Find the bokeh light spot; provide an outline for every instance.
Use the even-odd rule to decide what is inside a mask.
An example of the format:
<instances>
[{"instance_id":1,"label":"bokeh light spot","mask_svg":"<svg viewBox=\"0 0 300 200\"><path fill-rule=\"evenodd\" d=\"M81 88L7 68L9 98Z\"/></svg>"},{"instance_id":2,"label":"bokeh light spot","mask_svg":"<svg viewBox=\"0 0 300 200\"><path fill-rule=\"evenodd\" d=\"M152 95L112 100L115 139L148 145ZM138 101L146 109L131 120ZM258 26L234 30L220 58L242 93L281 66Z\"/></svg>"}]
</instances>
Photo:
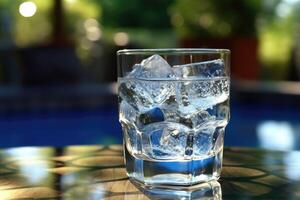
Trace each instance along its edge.
<instances>
[{"instance_id":1,"label":"bokeh light spot","mask_svg":"<svg viewBox=\"0 0 300 200\"><path fill-rule=\"evenodd\" d=\"M292 150L294 147L294 140L295 142L294 132L292 127L290 123L286 122L266 121L265 121L258 125L257 129L258 139L260 143L261 147L266 148L264 149L279 150Z\"/></svg>"},{"instance_id":2,"label":"bokeh light spot","mask_svg":"<svg viewBox=\"0 0 300 200\"><path fill-rule=\"evenodd\" d=\"M88 40L95 41L99 40L101 37L102 33L99 27L91 27L87 29L86 36Z\"/></svg>"},{"instance_id":3,"label":"bokeh light spot","mask_svg":"<svg viewBox=\"0 0 300 200\"><path fill-rule=\"evenodd\" d=\"M76 0L66 0L66 2L72 4L76 2Z\"/></svg>"},{"instance_id":4,"label":"bokeh light spot","mask_svg":"<svg viewBox=\"0 0 300 200\"><path fill-rule=\"evenodd\" d=\"M96 41L100 39L102 35L102 32L99 26L99 24L97 20L92 18L85 20L84 23L84 27L86 31L86 36L88 40L92 41Z\"/></svg>"},{"instance_id":5,"label":"bokeh light spot","mask_svg":"<svg viewBox=\"0 0 300 200\"><path fill-rule=\"evenodd\" d=\"M127 33L123 32L119 32L115 34L113 39L116 45L121 46L126 46L129 42L129 37Z\"/></svg>"},{"instance_id":6,"label":"bokeh light spot","mask_svg":"<svg viewBox=\"0 0 300 200\"><path fill-rule=\"evenodd\" d=\"M35 3L34 2L30 2L29 1L25 2L24 1L21 5L20 3L19 9L19 13L24 17L31 17L36 13L37 9L37 7Z\"/></svg>"},{"instance_id":7,"label":"bokeh light spot","mask_svg":"<svg viewBox=\"0 0 300 200\"><path fill-rule=\"evenodd\" d=\"M98 21L97 20L93 18L90 18L84 21L84 25L85 29L89 29L91 27L98 27L99 25Z\"/></svg>"}]
</instances>

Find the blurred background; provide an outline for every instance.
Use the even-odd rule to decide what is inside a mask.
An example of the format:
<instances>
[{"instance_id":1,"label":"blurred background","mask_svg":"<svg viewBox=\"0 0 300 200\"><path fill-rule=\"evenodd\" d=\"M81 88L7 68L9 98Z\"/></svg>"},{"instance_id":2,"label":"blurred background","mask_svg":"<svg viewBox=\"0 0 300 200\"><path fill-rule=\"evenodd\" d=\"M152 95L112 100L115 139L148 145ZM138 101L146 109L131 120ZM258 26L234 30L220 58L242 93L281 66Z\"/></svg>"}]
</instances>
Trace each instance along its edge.
<instances>
[{"instance_id":1,"label":"blurred background","mask_svg":"<svg viewBox=\"0 0 300 200\"><path fill-rule=\"evenodd\" d=\"M109 144L122 142L121 130L118 122L116 88L116 51L125 48L165 48L188 47L227 48L232 51L231 121L226 131L225 144L229 146L244 146L286 150L300 149L300 81L300 27L300 0L209 0L154 0L150 1L130 0L126 1L120 0L0 0L0 147L28 146L32 145L43 146L58 146L78 144Z\"/></svg>"}]
</instances>

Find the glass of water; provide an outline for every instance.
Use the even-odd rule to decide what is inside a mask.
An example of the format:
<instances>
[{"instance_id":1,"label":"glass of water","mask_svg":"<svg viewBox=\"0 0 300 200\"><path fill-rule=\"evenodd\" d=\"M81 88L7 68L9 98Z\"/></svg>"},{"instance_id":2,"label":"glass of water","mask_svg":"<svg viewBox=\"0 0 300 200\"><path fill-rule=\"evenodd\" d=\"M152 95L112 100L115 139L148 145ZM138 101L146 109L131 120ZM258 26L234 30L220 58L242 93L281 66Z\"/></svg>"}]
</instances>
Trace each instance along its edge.
<instances>
[{"instance_id":1,"label":"glass of water","mask_svg":"<svg viewBox=\"0 0 300 200\"><path fill-rule=\"evenodd\" d=\"M117 51L118 62L119 120L123 129L125 163L128 176L132 179L147 185L191 185L212 180L217 180L220 176L222 165L224 132L229 119L230 59L230 51L225 49L132 49Z\"/></svg>"}]
</instances>

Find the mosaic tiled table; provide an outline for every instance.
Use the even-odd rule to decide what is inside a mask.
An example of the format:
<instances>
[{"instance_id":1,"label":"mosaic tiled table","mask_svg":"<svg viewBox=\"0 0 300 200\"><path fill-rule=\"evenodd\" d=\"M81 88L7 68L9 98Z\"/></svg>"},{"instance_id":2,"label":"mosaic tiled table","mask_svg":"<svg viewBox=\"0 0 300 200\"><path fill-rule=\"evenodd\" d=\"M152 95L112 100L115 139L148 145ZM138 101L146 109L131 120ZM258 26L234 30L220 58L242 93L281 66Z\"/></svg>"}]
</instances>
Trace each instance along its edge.
<instances>
[{"instance_id":1,"label":"mosaic tiled table","mask_svg":"<svg viewBox=\"0 0 300 200\"><path fill-rule=\"evenodd\" d=\"M293 151L289 152L271 151L243 148L226 148L224 151L224 162L222 174L222 178L217 182L210 183L202 186L194 186L184 190L178 189L174 191L173 189L150 188L144 189L137 184L133 184L126 176L123 160L122 146L117 145L109 146L70 146L62 148L40 147L27 147L3 149L0 154L0 200L55 199L63 200L76 199L84 200L115 199L132 199L136 200L153 199L201 199L205 197L207 199L300 199L300 152Z\"/></svg>"}]
</instances>

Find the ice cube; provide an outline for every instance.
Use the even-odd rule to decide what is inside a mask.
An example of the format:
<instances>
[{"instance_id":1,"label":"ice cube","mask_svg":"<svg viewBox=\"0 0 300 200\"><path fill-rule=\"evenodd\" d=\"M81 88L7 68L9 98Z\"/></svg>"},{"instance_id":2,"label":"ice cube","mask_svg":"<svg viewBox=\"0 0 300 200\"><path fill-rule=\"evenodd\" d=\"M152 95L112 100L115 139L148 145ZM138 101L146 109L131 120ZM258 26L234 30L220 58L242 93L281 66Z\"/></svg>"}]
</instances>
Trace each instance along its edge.
<instances>
[{"instance_id":1,"label":"ice cube","mask_svg":"<svg viewBox=\"0 0 300 200\"><path fill-rule=\"evenodd\" d=\"M208 127L205 129L203 129L195 133L194 142L194 155L199 156L205 156L209 155L213 148L213 136L215 131L215 127Z\"/></svg>"},{"instance_id":2,"label":"ice cube","mask_svg":"<svg viewBox=\"0 0 300 200\"><path fill-rule=\"evenodd\" d=\"M183 82L178 82L176 88L176 98L178 102L178 109L179 113L185 115L189 115L193 113L197 112L197 110L194 105L191 104L189 98L188 90L190 89L191 83L190 81L185 81Z\"/></svg>"},{"instance_id":3,"label":"ice cube","mask_svg":"<svg viewBox=\"0 0 300 200\"><path fill-rule=\"evenodd\" d=\"M160 56L156 54L155 54L150 57L144 60L139 64L136 64L133 69L131 73L128 74L128 77L135 78L169 78L174 76L173 70L172 69L170 65Z\"/></svg>"},{"instance_id":4,"label":"ice cube","mask_svg":"<svg viewBox=\"0 0 300 200\"><path fill-rule=\"evenodd\" d=\"M182 159L185 156L187 143L188 136L191 131L191 130L184 126L180 124L176 124L174 123L164 128L163 133L160 139L160 144L162 148L163 153L164 152L170 157L174 159L178 157Z\"/></svg>"},{"instance_id":5,"label":"ice cube","mask_svg":"<svg viewBox=\"0 0 300 200\"><path fill-rule=\"evenodd\" d=\"M162 151L162 148L160 144L160 139L163 133L164 128L169 125L168 124L168 123L163 122L159 122L157 123L153 123L143 127L142 132L142 142L143 154L148 157L158 159L163 157L167 154L166 153Z\"/></svg>"},{"instance_id":6,"label":"ice cube","mask_svg":"<svg viewBox=\"0 0 300 200\"><path fill-rule=\"evenodd\" d=\"M139 119L138 123L142 125L146 125L158 122L164 122L162 121L173 122L180 122L180 116L178 115L176 107L171 107L167 106L162 108L160 107L155 107L141 114L140 115L138 118Z\"/></svg>"},{"instance_id":7,"label":"ice cube","mask_svg":"<svg viewBox=\"0 0 300 200\"><path fill-rule=\"evenodd\" d=\"M136 120L137 116L137 110L134 109L129 103L124 100L122 100L119 106L119 117L120 121L126 123L126 124L131 123L133 124Z\"/></svg>"},{"instance_id":8,"label":"ice cube","mask_svg":"<svg viewBox=\"0 0 300 200\"><path fill-rule=\"evenodd\" d=\"M215 116L211 116L207 111L203 110L202 110L195 113L189 117L191 121L192 125L193 128L197 130L201 129L205 129L207 126L211 124L211 122L214 122L216 118Z\"/></svg>"},{"instance_id":9,"label":"ice cube","mask_svg":"<svg viewBox=\"0 0 300 200\"><path fill-rule=\"evenodd\" d=\"M155 104L161 104L169 98L169 96L173 95L175 90L174 83L166 80L161 81L157 80L158 81L148 81L142 82L143 86L151 97Z\"/></svg>"},{"instance_id":10,"label":"ice cube","mask_svg":"<svg viewBox=\"0 0 300 200\"><path fill-rule=\"evenodd\" d=\"M208 109L207 110L207 111L210 115L215 116L215 120L210 122L210 124L215 126L218 127L223 127L227 125L229 118L229 113L230 115L228 101L226 101L226 102L214 105L212 108Z\"/></svg>"},{"instance_id":11,"label":"ice cube","mask_svg":"<svg viewBox=\"0 0 300 200\"><path fill-rule=\"evenodd\" d=\"M139 138L141 134L133 123L128 123L124 121L121 121L121 124L124 136L125 143L129 152L134 155L140 152L141 152L140 138L139 140Z\"/></svg>"},{"instance_id":12,"label":"ice cube","mask_svg":"<svg viewBox=\"0 0 300 200\"><path fill-rule=\"evenodd\" d=\"M179 112L178 115L179 123L187 127L195 130L204 129L208 126L212 124L212 122L215 122L215 116L211 116L207 111L203 110L197 110L197 111L191 114L187 115Z\"/></svg>"},{"instance_id":13,"label":"ice cube","mask_svg":"<svg viewBox=\"0 0 300 200\"><path fill-rule=\"evenodd\" d=\"M165 79L174 77L174 73L170 65L159 55L156 54L144 60L139 64L135 65L131 73L129 73L127 77L133 78L150 79L158 79L150 81L145 80L138 82L147 92L151 97L155 104L160 104L168 98L174 91L174 87L172 83Z\"/></svg>"},{"instance_id":14,"label":"ice cube","mask_svg":"<svg viewBox=\"0 0 300 200\"><path fill-rule=\"evenodd\" d=\"M176 123L168 122L159 122L157 123L149 124L142 129L143 154L149 158L160 159L172 159L181 158L185 154L185 150L187 139L187 133L191 131L191 130L184 126Z\"/></svg>"},{"instance_id":15,"label":"ice cube","mask_svg":"<svg viewBox=\"0 0 300 200\"><path fill-rule=\"evenodd\" d=\"M171 100L170 100L169 104L165 103L159 107L154 107L146 111L139 115L138 120L138 122L139 126L143 126L159 122L172 122L179 123L189 128L195 128L197 124L198 125L202 124L206 118L209 114L207 112L203 111L199 112L199 110L192 110L191 113L187 114L185 112L181 112L179 105L175 101L171 103L170 104Z\"/></svg>"},{"instance_id":16,"label":"ice cube","mask_svg":"<svg viewBox=\"0 0 300 200\"><path fill-rule=\"evenodd\" d=\"M136 81L130 81L126 80L128 81L120 82L119 89L119 93L120 97L137 110L144 110L148 108L151 108L154 102L153 101L151 97L143 86Z\"/></svg>"},{"instance_id":17,"label":"ice cube","mask_svg":"<svg viewBox=\"0 0 300 200\"><path fill-rule=\"evenodd\" d=\"M188 116L184 115L180 115L180 114L177 110L171 109L163 109L156 107L152 109L151 109L146 112L142 113L139 117L139 121L138 121L140 125L138 126L143 126L159 122L174 122L179 123L189 128L193 128L194 126L194 124L189 115Z\"/></svg>"},{"instance_id":18,"label":"ice cube","mask_svg":"<svg viewBox=\"0 0 300 200\"><path fill-rule=\"evenodd\" d=\"M197 109L200 109L205 110L212 107L217 104L220 103L224 102L228 99L229 95L229 80L225 78L223 79L215 79L209 80L193 81L188 89L187 87L185 92L186 92L189 99L190 104Z\"/></svg>"},{"instance_id":19,"label":"ice cube","mask_svg":"<svg viewBox=\"0 0 300 200\"><path fill-rule=\"evenodd\" d=\"M193 113L200 109L204 110L211 107L216 104L223 102L228 99L229 93L229 80L223 77L227 76L226 75L225 70L224 63L222 59L215 60L209 61L204 62L194 63L183 65L178 65L173 67L174 72L178 78L189 78L187 77L209 78L205 80L206 79L195 81L188 81L180 82L177 88L176 93L178 99L182 101L179 102L181 112L187 114ZM211 79L213 78L218 78L220 79Z\"/></svg>"},{"instance_id":20,"label":"ice cube","mask_svg":"<svg viewBox=\"0 0 300 200\"><path fill-rule=\"evenodd\" d=\"M195 77L209 78L216 77L222 77L226 76L224 61L221 59L216 59L218 60L214 60L202 62L192 63L183 65L179 65L173 66L173 70L175 74L175 76L180 78Z\"/></svg>"},{"instance_id":21,"label":"ice cube","mask_svg":"<svg viewBox=\"0 0 300 200\"><path fill-rule=\"evenodd\" d=\"M182 104L180 105L178 110L181 115L188 116L196 112L198 112L197 108L193 105L191 104L187 105L189 106L183 106Z\"/></svg>"},{"instance_id":22,"label":"ice cube","mask_svg":"<svg viewBox=\"0 0 300 200\"><path fill-rule=\"evenodd\" d=\"M174 93L174 95L169 96L169 98L164 101L164 103L160 106L164 114L165 121L170 122L178 122L180 121L178 113L178 106L179 106L176 98Z\"/></svg>"},{"instance_id":23,"label":"ice cube","mask_svg":"<svg viewBox=\"0 0 300 200\"><path fill-rule=\"evenodd\" d=\"M139 123L141 123L143 125L147 125L152 123L161 122L165 120L164 112L158 107L155 107L151 109L146 112L141 114L139 117Z\"/></svg>"},{"instance_id":24,"label":"ice cube","mask_svg":"<svg viewBox=\"0 0 300 200\"><path fill-rule=\"evenodd\" d=\"M150 130L151 131L146 133L148 134L144 134L142 135L143 149L143 154L150 158L159 159L166 155L165 154L165 153L161 151L160 143L159 142L163 132L163 128L160 123L156 124L155 124L148 126L148 130Z\"/></svg>"}]
</instances>

